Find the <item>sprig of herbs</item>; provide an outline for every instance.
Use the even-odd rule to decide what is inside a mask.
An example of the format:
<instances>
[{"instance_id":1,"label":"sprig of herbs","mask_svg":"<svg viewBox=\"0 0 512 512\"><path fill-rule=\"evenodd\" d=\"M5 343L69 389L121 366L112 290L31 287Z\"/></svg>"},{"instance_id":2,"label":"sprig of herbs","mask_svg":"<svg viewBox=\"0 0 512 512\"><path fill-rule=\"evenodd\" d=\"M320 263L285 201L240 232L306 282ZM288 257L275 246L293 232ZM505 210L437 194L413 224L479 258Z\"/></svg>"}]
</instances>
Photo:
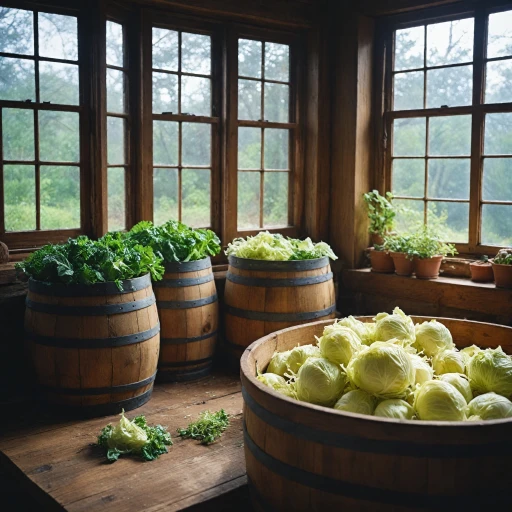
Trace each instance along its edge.
<instances>
[{"instance_id":1,"label":"sprig of herbs","mask_svg":"<svg viewBox=\"0 0 512 512\"><path fill-rule=\"evenodd\" d=\"M177 428L178 435L184 438L189 438L197 440L201 442L201 444L207 445L215 442L229 426L229 415L222 409L217 412L203 411L196 422L190 423L186 429Z\"/></svg>"}]
</instances>

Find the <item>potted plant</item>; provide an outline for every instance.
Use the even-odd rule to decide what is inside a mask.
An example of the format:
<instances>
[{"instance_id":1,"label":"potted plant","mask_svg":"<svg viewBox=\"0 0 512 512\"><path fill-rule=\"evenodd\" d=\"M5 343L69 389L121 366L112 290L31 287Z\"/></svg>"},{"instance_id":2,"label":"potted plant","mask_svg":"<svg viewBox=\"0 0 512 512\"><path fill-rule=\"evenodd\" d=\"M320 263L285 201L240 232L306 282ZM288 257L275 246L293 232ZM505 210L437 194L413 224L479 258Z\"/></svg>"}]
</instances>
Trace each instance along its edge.
<instances>
[{"instance_id":1,"label":"potted plant","mask_svg":"<svg viewBox=\"0 0 512 512\"><path fill-rule=\"evenodd\" d=\"M438 234L425 226L423 229L411 236L410 242L407 251L408 257L414 261L414 270L417 278L422 279L434 279L438 277L441 264L444 256L457 254L455 246L441 241Z\"/></svg>"},{"instance_id":2,"label":"potted plant","mask_svg":"<svg viewBox=\"0 0 512 512\"><path fill-rule=\"evenodd\" d=\"M488 256L484 255L480 260L476 261L470 263L471 280L477 282L492 282L494 279L494 275L492 265L489 261Z\"/></svg>"},{"instance_id":3,"label":"potted plant","mask_svg":"<svg viewBox=\"0 0 512 512\"><path fill-rule=\"evenodd\" d=\"M372 272L383 273L394 273L395 269L394 263L389 251L387 251L383 245L375 244L370 250L369 254L371 263L371 267Z\"/></svg>"},{"instance_id":4,"label":"potted plant","mask_svg":"<svg viewBox=\"0 0 512 512\"><path fill-rule=\"evenodd\" d=\"M396 274L402 276L411 276L414 271L414 266L412 258L407 255L410 249L411 235L389 235L384 238L384 249L389 252L394 264Z\"/></svg>"},{"instance_id":5,"label":"potted plant","mask_svg":"<svg viewBox=\"0 0 512 512\"><path fill-rule=\"evenodd\" d=\"M492 265L496 287L507 288L512 288L512 249L503 249L498 252L496 257L492 261Z\"/></svg>"},{"instance_id":6,"label":"potted plant","mask_svg":"<svg viewBox=\"0 0 512 512\"><path fill-rule=\"evenodd\" d=\"M392 203L393 196L390 192L386 192L385 196L380 195L376 189L363 195L365 202L367 206L368 216L370 223L368 231L372 236L372 243L375 244L382 245L384 241L382 238L392 230L396 213Z\"/></svg>"}]
</instances>

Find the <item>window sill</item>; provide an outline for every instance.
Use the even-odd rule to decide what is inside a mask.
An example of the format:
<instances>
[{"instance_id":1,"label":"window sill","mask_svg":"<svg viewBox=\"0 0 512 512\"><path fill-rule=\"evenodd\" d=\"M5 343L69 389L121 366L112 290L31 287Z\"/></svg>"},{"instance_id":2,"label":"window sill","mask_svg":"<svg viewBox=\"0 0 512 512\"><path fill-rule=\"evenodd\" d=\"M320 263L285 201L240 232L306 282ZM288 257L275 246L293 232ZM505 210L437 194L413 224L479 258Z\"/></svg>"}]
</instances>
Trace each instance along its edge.
<instances>
[{"instance_id":1,"label":"window sill","mask_svg":"<svg viewBox=\"0 0 512 512\"><path fill-rule=\"evenodd\" d=\"M501 318L507 323L512 323L512 289L496 288L494 283L477 283L465 278L458 278L441 276L434 280L421 280L414 277L404 277L393 274L381 274L372 272L368 269L359 269L355 270L344 270L342 274L343 287L345 291L383 297L389 300L391 310L395 305L392 300L410 301L415 304L420 302L430 305L433 310L443 308L469 312Z\"/></svg>"}]
</instances>

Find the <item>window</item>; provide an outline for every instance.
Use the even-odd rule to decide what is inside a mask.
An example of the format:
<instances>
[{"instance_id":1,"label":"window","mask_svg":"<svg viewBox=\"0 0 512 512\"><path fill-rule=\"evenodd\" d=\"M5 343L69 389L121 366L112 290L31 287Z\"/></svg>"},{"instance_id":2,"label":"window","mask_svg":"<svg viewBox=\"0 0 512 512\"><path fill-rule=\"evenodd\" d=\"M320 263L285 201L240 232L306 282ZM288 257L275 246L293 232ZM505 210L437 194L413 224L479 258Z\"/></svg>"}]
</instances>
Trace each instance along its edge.
<instances>
[{"instance_id":1,"label":"window","mask_svg":"<svg viewBox=\"0 0 512 512\"><path fill-rule=\"evenodd\" d=\"M424 222L440 231L445 241L457 243L460 252L484 252L491 246L512 245L512 88L512 12L481 12L420 24L408 20L405 26L396 26L389 41L388 64L391 71L386 103L392 106L385 113L386 132L391 135L386 156L387 187L392 190L401 209L398 218L398 229L414 229Z\"/></svg>"},{"instance_id":2,"label":"window","mask_svg":"<svg viewBox=\"0 0 512 512\"><path fill-rule=\"evenodd\" d=\"M290 45L239 38L238 43L238 187L238 231L290 225L290 202L291 178L293 166L291 151L294 125L291 121L293 115L290 85Z\"/></svg>"},{"instance_id":3,"label":"window","mask_svg":"<svg viewBox=\"0 0 512 512\"><path fill-rule=\"evenodd\" d=\"M0 232L12 248L18 246L30 232L67 231L71 236L81 231L81 165L80 130L83 114L80 100L77 20L76 16L0 7L0 135L1 141L0 164Z\"/></svg>"},{"instance_id":4,"label":"window","mask_svg":"<svg viewBox=\"0 0 512 512\"><path fill-rule=\"evenodd\" d=\"M219 118L214 115L218 106L212 102L212 39L210 35L163 28L152 27L152 99L154 222L162 223L170 219L177 219L194 227L212 227L212 168L218 159L217 144L213 144L213 136L218 128Z\"/></svg>"}]
</instances>

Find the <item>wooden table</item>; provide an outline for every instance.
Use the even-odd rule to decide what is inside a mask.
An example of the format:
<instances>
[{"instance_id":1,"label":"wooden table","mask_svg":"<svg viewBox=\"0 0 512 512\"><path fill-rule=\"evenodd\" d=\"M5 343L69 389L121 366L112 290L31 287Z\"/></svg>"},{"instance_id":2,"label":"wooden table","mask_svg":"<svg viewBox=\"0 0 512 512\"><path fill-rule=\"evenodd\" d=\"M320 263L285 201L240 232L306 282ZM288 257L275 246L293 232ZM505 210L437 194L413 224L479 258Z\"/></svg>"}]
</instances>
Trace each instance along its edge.
<instances>
[{"instance_id":1,"label":"wooden table","mask_svg":"<svg viewBox=\"0 0 512 512\"><path fill-rule=\"evenodd\" d=\"M242 424L242 402L240 380L233 374L215 373L209 377L193 383L165 384L156 385L152 399L144 406L127 414L130 419L135 415L144 414L150 424L160 424L167 426L173 437L174 445L156 461L144 462L126 456L109 465L98 447L92 446L101 428L110 422L117 421L117 415L89 420L62 420L27 407L21 416L6 415L0 436L1 461L5 471L17 474L17 480L43 504L43 510L126 512L159 511L175 511L190 507L194 510L250 510L246 485ZM175 435L177 427L184 427L206 409L216 411L222 408L231 416L231 424L220 440L208 447L189 439L184 440Z\"/></svg>"}]
</instances>

